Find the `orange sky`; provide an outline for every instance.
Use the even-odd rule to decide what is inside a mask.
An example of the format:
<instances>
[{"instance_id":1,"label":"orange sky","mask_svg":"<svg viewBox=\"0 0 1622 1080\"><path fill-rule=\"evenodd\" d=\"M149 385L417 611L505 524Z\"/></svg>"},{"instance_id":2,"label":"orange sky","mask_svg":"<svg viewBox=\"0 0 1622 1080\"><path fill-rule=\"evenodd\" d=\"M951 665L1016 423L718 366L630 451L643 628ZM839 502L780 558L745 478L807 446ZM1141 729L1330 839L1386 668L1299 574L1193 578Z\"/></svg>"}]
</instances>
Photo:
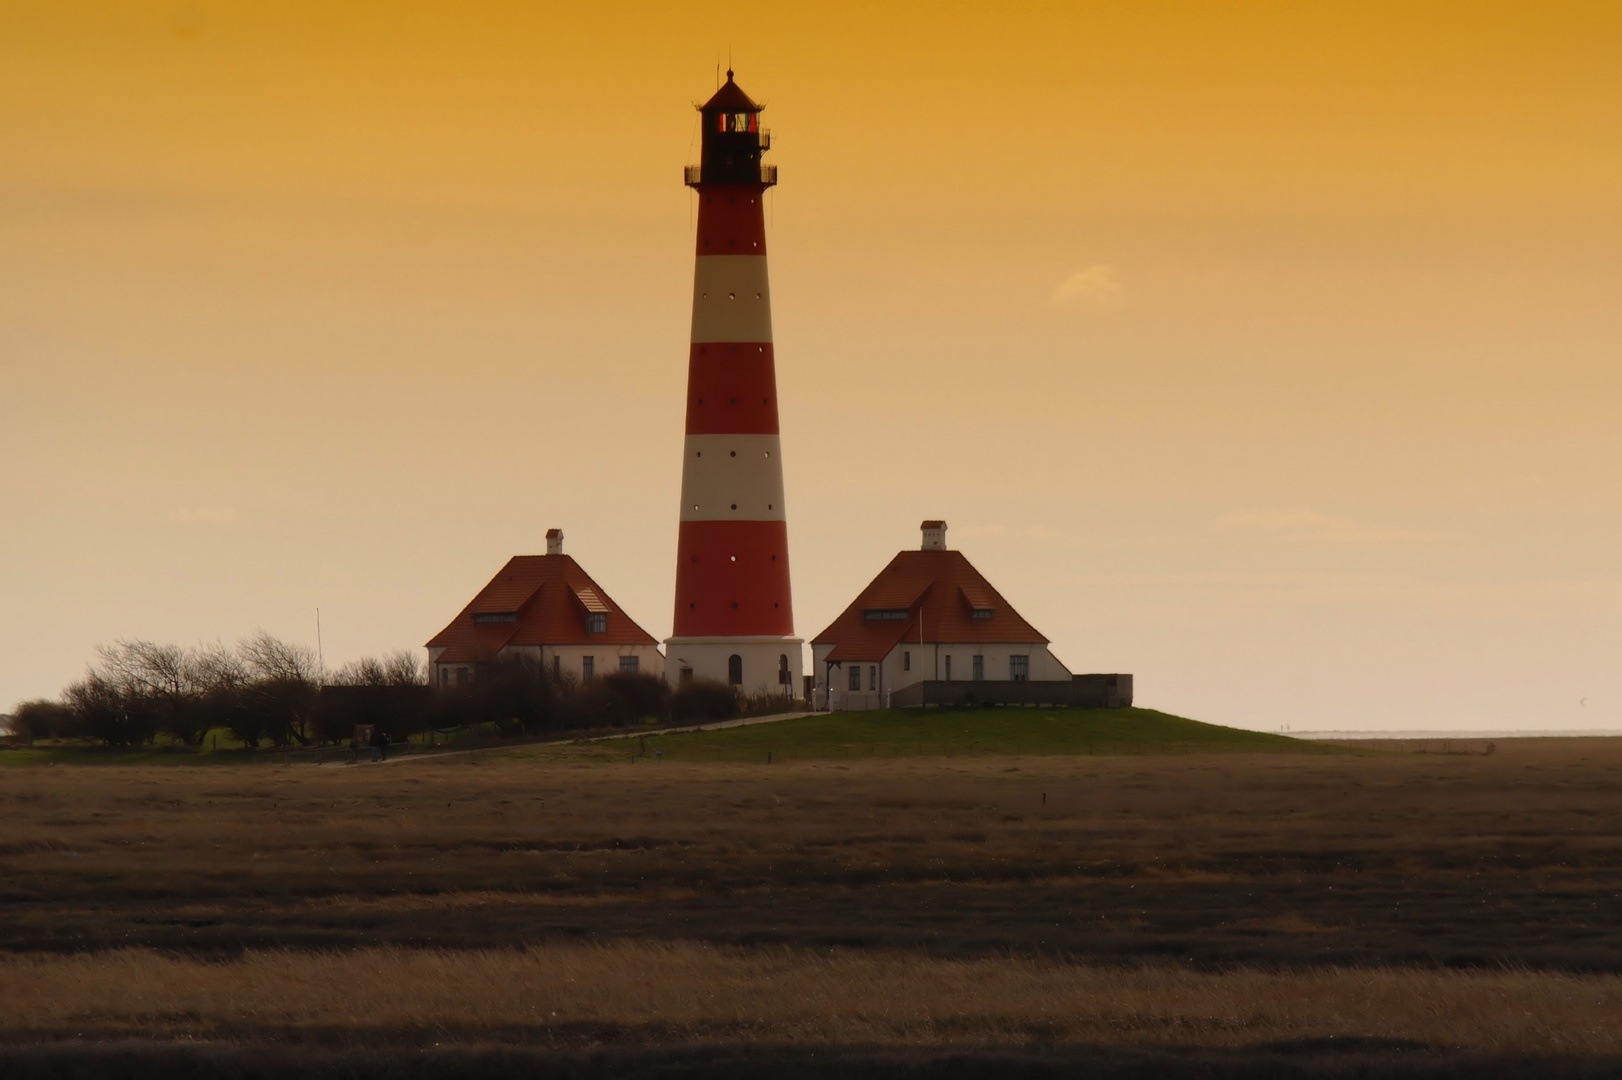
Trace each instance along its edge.
<instances>
[{"instance_id":1,"label":"orange sky","mask_svg":"<svg viewBox=\"0 0 1622 1080\"><path fill-rule=\"evenodd\" d=\"M312 641L320 605L328 663L428 639L511 553L540 551L546 526L656 636L669 632L691 264L691 202L677 171L695 155L694 112L730 51L741 85L765 102L783 180L770 201L773 291L799 632L811 637L932 515L1076 670L1135 671L1141 703L1258 728L1622 727L1622 373L1622 8L1614 4L947 4L687 5L8 2L0 7L0 442L0 704L59 690L102 640L230 640L258 628Z\"/></svg>"}]
</instances>

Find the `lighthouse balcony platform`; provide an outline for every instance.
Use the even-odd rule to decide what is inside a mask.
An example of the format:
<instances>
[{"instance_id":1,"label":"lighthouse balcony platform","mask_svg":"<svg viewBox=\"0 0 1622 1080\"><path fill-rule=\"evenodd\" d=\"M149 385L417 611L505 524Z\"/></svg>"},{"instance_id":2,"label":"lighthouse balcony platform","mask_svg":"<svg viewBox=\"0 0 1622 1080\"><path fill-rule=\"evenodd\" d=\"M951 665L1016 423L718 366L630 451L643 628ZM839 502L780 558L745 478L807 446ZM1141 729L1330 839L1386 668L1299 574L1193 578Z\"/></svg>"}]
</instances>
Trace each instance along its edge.
<instances>
[{"instance_id":1,"label":"lighthouse balcony platform","mask_svg":"<svg viewBox=\"0 0 1622 1080\"><path fill-rule=\"evenodd\" d=\"M699 165L684 166L684 181L687 186L694 186L707 182L742 183L752 182L748 178L740 179L738 175L739 170L731 170L725 180L708 180L703 174L703 167ZM766 186L776 185L778 178L778 167L774 164L763 164L758 164L758 180L753 181Z\"/></svg>"}]
</instances>

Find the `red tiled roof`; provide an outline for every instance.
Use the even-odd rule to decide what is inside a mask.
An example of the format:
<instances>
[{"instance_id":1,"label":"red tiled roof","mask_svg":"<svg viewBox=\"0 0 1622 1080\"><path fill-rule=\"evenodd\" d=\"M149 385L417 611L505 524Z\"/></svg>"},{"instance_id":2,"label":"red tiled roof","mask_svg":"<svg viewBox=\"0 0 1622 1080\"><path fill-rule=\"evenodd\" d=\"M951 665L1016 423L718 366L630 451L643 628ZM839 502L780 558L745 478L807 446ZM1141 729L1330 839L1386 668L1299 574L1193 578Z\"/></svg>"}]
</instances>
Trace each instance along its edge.
<instances>
[{"instance_id":1,"label":"red tiled roof","mask_svg":"<svg viewBox=\"0 0 1622 1080\"><path fill-rule=\"evenodd\" d=\"M1048 643L1048 639L1024 620L958 550L907 550L899 553L838 618L812 640L813 645L836 644L828 659L835 661L879 661L902 641L929 643ZM906 619L868 619L868 610L904 610L908 612ZM990 618L974 619L971 612L977 607L991 610Z\"/></svg>"},{"instance_id":2,"label":"red tiled roof","mask_svg":"<svg viewBox=\"0 0 1622 1080\"><path fill-rule=\"evenodd\" d=\"M502 648L512 645L606 644L656 644L655 639L629 618L569 555L514 556L449 625L426 644L431 648L444 647L440 662L484 662L493 660ZM587 614L599 609L607 614L605 633L591 634L587 632ZM512 615L514 621L475 621L475 616Z\"/></svg>"}]
</instances>

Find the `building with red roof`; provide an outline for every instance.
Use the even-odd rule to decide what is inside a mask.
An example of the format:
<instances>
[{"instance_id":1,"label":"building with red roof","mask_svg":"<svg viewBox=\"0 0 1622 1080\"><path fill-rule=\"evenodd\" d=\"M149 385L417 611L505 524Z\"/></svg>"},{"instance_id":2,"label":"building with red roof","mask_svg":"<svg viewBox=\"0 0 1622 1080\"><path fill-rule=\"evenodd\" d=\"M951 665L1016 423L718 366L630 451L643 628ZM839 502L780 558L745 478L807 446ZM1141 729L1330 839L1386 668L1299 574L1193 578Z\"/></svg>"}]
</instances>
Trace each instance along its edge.
<instances>
[{"instance_id":1,"label":"building with red roof","mask_svg":"<svg viewBox=\"0 0 1622 1080\"><path fill-rule=\"evenodd\" d=\"M1072 680L1072 672L1049 651L1049 640L1021 616L960 552L946 548L945 521L923 521L921 549L900 551L838 618L812 640L815 698L819 706L839 710L889 707L894 692L921 682L1002 681L1015 682Z\"/></svg>"},{"instance_id":2,"label":"building with red roof","mask_svg":"<svg viewBox=\"0 0 1622 1080\"><path fill-rule=\"evenodd\" d=\"M547 555L513 557L447 626L427 643L432 684L443 687L472 681L481 667L501 659L525 655L536 658L556 675L587 679L616 672L638 672L664 678L664 659L654 638L633 621L573 558L563 553L563 532L554 528L547 532Z\"/></svg>"}]
</instances>

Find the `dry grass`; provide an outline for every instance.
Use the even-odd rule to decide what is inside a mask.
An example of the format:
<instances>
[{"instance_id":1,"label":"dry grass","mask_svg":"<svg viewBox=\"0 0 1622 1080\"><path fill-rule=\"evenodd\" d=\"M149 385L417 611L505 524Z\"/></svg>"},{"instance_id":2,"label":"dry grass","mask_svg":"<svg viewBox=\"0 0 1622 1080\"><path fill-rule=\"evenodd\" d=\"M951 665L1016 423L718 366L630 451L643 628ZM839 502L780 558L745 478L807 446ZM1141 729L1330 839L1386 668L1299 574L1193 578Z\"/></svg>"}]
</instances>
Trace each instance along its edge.
<instances>
[{"instance_id":1,"label":"dry grass","mask_svg":"<svg viewBox=\"0 0 1622 1080\"><path fill-rule=\"evenodd\" d=\"M451 953L437 950L369 949L346 953L254 952L230 963L208 963L136 950L77 956L11 956L0 962L0 1037L115 1036L249 1038L295 1029L341 1029L353 1033L428 1030L439 1038L473 1040L522 1031L530 1043L579 1027L640 1029L651 1042L669 1044L716 1039L884 1045L1014 1045L1076 1042L1097 1045L1237 1047L1311 1037L1368 1037L1492 1051L1592 1055L1622 1052L1622 977L1519 972L1448 972L1377 969L1325 969L1302 973L1202 973L1169 966L1110 969L1013 958L954 961L910 955L713 948L690 944L620 944Z\"/></svg>"},{"instance_id":2,"label":"dry grass","mask_svg":"<svg viewBox=\"0 0 1622 1080\"><path fill-rule=\"evenodd\" d=\"M895 1045L1039 1043L1233 1047L1332 1035L1406 1040L1500 1052L1615 1054L1622 992L1622 740L1504 740L1493 755L1390 754L977 758L765 764L573 764L472 757L380 767L7 769L0 810L0 1045L86 1033L305 1045L303 1039L482 1040L485 1045L691 1045L694 1040Z\"/></svg>"}]
</instances>

